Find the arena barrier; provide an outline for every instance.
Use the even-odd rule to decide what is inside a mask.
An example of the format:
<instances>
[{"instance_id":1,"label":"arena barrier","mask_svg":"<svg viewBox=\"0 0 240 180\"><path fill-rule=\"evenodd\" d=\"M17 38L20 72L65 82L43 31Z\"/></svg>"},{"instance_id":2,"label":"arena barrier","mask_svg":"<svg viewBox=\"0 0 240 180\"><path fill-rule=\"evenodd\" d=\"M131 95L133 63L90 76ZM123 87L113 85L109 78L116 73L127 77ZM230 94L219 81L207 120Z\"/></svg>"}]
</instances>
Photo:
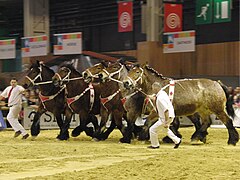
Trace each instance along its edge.
<instances>
[{"instance_id":1,"label":"arena barrier","mask_svg":"<svg viewBox=\"0 0 240 180\"><path fill-rule=\"evenodd\" d=\"M57 124L56 118L54 116L51 112L47 112L43 114L40 119L40 125L41 129L59 129L58 125ZM24 118L22 124L25 129L30 129L33 119L35 112L36 114L36 109L32 107L25 107L24 110ZM78 114L74 114L71 121L70 126L70 128L74 128L78 126L80 121L79 120L79 116ZM64 120L64 117L63 118Z\"/></svg>"}]
</instances>

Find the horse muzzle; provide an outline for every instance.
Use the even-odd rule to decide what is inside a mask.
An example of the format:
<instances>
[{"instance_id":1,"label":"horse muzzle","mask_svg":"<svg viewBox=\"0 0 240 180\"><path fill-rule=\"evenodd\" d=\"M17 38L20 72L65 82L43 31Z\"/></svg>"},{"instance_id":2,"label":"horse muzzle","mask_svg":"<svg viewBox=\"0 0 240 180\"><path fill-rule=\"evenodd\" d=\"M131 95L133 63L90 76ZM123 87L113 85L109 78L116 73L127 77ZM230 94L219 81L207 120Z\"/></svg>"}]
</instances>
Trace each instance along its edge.
<instances>
[{"instance_id":1,"label":"horse muzzle","mask_svg":"<svg viewBox=\"0 0 240 180\"><path fill-rule=\"evenodd\" d=\"M123 84L126 89L131 89L132 87L131 83L128 81L124 81Z\"/></svg>"}]
</instances>

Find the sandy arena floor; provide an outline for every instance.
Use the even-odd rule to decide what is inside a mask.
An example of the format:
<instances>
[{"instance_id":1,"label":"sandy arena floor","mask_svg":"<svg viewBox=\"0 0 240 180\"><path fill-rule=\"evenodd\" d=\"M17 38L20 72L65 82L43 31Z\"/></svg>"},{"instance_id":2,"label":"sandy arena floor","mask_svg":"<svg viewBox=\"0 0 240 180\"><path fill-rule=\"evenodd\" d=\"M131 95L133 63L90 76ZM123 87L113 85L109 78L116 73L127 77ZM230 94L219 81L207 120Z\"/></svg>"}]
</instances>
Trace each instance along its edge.
<instances>
[{"instance_id":1,"label":"sandy arena floor","mask_svg":"<svg viewBox=\"0 0 240 180\"><path fill-rule=\"evenodd\" d=\"M119 144L118 141L121 136L118 130L115 130L106 141L100 142L94 142L83 133L78 138L71 138L67 141L58 141L55 138L59 130L42 130L39 136L35 139L30 138L22 141L21 137L13 138L13 131L8 130L0 132L0 179L6 180L19 179L70 180L68 179L107 180L125 179L132 180L147 179L176 180L180 179L182 180L189 179L193 180L206 179L222 180L233 179L240 179L240 143L235 146L231 146L227 145L228 134L226 129L216 129L210 128L207 143L203 145L190 145L190 139L191 135L194 131L193 127L180 128L183 138L183 142L178 149L174 149L172 144L161 144L160 149L151 150L146 148L150 142L145 143L134 140L131 144ZM159 138L164 137L161 133Z\"/></svg>"}]
</instances>

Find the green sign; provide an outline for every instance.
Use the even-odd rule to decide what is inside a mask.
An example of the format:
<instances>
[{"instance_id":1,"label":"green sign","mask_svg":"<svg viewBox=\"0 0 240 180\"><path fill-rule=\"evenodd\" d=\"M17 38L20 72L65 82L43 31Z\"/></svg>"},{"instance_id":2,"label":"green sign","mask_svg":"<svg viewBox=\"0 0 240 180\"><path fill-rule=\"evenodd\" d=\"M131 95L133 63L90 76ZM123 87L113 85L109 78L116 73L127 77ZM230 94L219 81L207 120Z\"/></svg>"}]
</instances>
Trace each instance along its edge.
<instances>
[{"instance_id":1,"label":"green sign","mask_svg":"<svg viewBox=\"0 0 240 180\"><path fill-rule=\"evenodd\" d=\"M214 23L224 22L228 22L231 21L231 11L230 6L231 0L214 0L214 12L213 19Z\"/></svg>"},{"instance_id":2,"label":"green sign","mask_svg":"<svg viewBox=\"0 0 240 180\"><path fill-rule=\"evenodd\" d=\"M195 20L197 21L195 21L197 25L200 24L208 24L212 23L212 11L213 7L212 4L212 0L197 0L196 3L196 9Z\"/></svg>"}]
</instances>

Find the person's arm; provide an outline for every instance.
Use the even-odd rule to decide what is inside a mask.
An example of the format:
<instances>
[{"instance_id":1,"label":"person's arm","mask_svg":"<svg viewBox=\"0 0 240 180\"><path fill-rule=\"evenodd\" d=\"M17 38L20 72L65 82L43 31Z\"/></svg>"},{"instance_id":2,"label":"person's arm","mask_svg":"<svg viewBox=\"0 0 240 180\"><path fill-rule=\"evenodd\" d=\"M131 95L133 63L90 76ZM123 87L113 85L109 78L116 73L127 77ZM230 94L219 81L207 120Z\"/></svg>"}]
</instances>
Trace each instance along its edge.
<instances>
[{"instance_id":1,"label":"person's arm","mask_svg":"<svg viewBox=\"0 0 240 180\"><path fill-rule=\"evenodd\" d=\"M167 109L164 113L165 117L164 128L168 128L169 126L170 119L169 118L169 112Z\"/></svg>"}]
</instances>

